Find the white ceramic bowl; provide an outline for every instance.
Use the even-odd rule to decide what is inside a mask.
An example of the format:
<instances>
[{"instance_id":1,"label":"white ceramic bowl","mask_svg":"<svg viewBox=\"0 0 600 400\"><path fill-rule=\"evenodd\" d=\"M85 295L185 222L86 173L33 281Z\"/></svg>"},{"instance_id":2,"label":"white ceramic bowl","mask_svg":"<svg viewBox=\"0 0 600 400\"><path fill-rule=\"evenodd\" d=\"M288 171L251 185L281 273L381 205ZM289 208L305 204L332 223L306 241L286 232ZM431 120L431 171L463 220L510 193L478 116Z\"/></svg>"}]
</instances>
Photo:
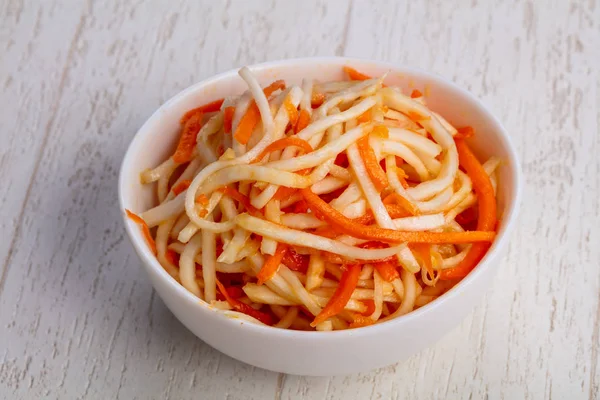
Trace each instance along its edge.
<instances>
[{"instance_id":1,"label":"white ceramic bowl","mask_svg":"<svg viewBox=\"0 0 600 400\"><path fill-rule=\"evenodd\" d=\"M403 360L432 344L457 325L469 313L489 287L502 259L503 251L516 222L522 179L516 153L507 133L497 119L471 94L438 76L422 71L379 62L345 58L308 58L265 63L250 67L264 86L276 79L284 79L289 83L299 83L305 77L326 81L343 79L342 66L350 65L374 77L389 72L386 82L400 85L407 90L415 88L427 94L428 105L457 126L472 125L477 135L469 142L482 160L494 154L505 161L500 169L498 202L502 223L495 242L481 263L455 287L435 301L409 314L388 322L352 330L328 332L303 332L260 326L226 317L195 297L168 275L149 250L138 226L124 217L126 231L154 287L167 306L184 325L205 342L231 357L264 369L293 374L319 376L349 374L385 366ZM194 85L178 94L158 109L140 129L129 146L120 171L119 188L120 208L141 212L153 206L155 187L140 185L139 174L143 169L156 166L172 153L178 137L179 120L184 111L224 96L240 93L247 88L235 69Z\"/></svg>"}]
</instances>

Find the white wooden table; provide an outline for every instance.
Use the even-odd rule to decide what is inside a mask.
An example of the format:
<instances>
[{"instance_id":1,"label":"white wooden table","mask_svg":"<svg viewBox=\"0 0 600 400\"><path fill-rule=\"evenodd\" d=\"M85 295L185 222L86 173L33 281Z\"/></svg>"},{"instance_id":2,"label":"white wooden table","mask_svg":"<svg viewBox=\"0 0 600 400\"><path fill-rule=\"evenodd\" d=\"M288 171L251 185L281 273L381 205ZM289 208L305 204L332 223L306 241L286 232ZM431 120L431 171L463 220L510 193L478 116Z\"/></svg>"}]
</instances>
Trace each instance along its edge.
<instances>
[{"instance_id":1,"label":"white wooden table","mask_svg":"<svg viewBox=\"0 0 600 400\"><path fill-rule=\"evenodd\" d=\"M600 5L597 1L558 0L356 1L125 1L105 2L1 0L0 5L0 383L0 398L207 399L407 399L543 399L599 399L600 383L600 217ZM520 222L492 290L466 321L437 344L401 364L357 376L322 378L287 376L253 368L224 356L192 335L170 313L154 293L124 235L116 195L118 169L128 142L150 113L172 95L196 81L231 68L267 60L314 55L345 55L378 59L427 69L448 77L484 100L508 128L521 155L526 182Z\"/></svg>"}]
</instances>

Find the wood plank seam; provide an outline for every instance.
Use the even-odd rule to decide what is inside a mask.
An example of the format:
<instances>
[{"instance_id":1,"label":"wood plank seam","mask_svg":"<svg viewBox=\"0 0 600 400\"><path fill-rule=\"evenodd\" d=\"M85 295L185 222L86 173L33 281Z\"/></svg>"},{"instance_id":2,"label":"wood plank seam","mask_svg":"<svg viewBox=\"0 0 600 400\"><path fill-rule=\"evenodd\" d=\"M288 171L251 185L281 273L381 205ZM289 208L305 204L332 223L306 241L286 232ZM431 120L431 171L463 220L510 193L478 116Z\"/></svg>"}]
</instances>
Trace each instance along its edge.
<instances>
[{"instance_id":1,"label":"wood plank seam","mask_svg":"<svg viewBox=\"0 0 600 400\"><path fill-rule=\"evenodd\" d=\"M45 128L41 144L25 195L16 223L16 228L9 247L6 258L3 264L0 279L0 298L1 298L5 282L14 252L14 248L21 234L22 223L24 218L26 209L36 177L38 173L47 143L49 139L51 130L53 129L56 117L63 94L72 60L76 50L76 46L83 31L87 17L91 10L91 0L88 0L86 10L82 13L73 37L70 43L68 52L64 67L60 77L56 100Z\"/></svg>"}]
</instances>

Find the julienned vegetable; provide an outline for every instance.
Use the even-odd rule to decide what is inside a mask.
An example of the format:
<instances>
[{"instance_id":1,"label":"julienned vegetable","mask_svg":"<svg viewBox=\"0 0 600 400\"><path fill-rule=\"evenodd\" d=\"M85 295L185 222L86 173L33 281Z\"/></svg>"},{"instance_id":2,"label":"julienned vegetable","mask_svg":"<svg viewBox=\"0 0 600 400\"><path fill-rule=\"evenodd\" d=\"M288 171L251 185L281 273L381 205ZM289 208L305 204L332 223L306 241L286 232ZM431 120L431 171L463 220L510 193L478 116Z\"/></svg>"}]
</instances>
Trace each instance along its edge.
<instances>
[{"instance_id":1,"label":"julienned vegetable","mask_svg":"<svg viewBox=\"0 0 600 400\"><path fill-rule=\"evenodd\" d=\"M328 330L359 328L398 317L440 296L476 267L487 252L496 234L496 158L481 164L464 140L476 134L471 126L455 127L427 107L423 93L415 88L407 97L400 89L345 66L349 81L317 82L306 79L301 86L288 86L280 79L262 88L247 67L239 71L249 88L244 94L214 101L190 110L181 117L181 134L175 153L162 164L141 174L142 183L157 182L158 205L138 215L126 210L129 219L140 225L149 246L163 267L189 291L218 309L245 314L244 319L281 328Z\"/></svg>"}]
</instances>

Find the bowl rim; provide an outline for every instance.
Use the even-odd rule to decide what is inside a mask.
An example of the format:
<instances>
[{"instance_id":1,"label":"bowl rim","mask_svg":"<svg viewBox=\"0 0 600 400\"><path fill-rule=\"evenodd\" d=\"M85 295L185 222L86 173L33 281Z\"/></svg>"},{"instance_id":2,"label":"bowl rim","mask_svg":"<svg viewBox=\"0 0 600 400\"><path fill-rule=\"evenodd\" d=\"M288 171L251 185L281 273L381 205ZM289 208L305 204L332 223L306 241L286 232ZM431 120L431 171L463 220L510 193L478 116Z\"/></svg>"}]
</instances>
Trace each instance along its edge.
<instances>
[{"instance_id":1,"label":"bowl rim","mask_svg":"<svg viewBox=\"0 0 600 400\"><path fill-rule=\"evenodd\" d=\"M118 186L119 208L128 237L145 267L154 270L182 300L193 303L208 317L220 318L223 323L259 334L288 337L298 339L316 338L323 339L338 340L342 337L370 336L389 330L394 330L442 307L453 298L460 295L467 287L493 265L508 241L515 226L521 203L523 180L518 154L506 129L482 101L466 90L440 75L417 68L398 65L394 63L362 58L350 57L326 56L328 57L310 57L283 59L248 65L251 70L266 70L279 67L292 66L305 66L323 63L341 65L356 63L363 64L367 63L379 68L387 68L394 72L411 75L418 75L450 88L469 100L491 121L506 149L511 166L512 196L506 204L506 209L503 215L503 228L494 241L494 245L472 271L448 291L433 301L411 312L388 321L359 328L335 331L299 331L243 322L242 320L229 317L191 293L167 273L145 243L142 234L135 224L127 218L124 211L126 202L123 189L127 183L125 175L130 168L133 151L152 130L152 126L171 105L213 83L237 75L239 67L209 77L180 91L156 109L137 131L127 148L119 172Z\"/></svg>"}]
</instances>

